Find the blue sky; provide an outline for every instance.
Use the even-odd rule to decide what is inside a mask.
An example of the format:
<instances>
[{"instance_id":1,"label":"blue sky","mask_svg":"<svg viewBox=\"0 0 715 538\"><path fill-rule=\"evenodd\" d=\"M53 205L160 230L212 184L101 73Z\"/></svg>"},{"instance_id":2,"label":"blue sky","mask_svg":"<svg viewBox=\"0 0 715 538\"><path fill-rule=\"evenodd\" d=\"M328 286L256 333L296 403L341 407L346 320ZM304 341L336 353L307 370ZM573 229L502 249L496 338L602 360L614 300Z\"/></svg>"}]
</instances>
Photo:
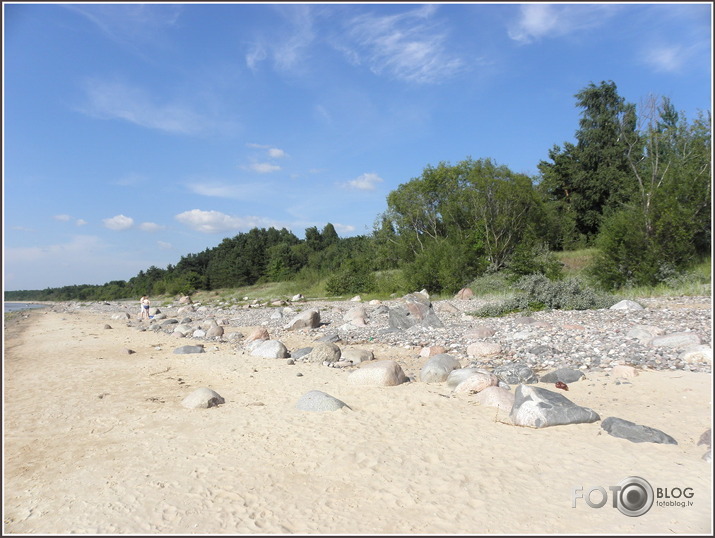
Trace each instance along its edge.
<instances>
[{"instance_id":1,"label":"blue sky","mask_svg":"<svg viewBox=\"0 0 715 538\"><path fill-rule=\"evenodd\" d=\"M612 80L623 98L637 105L649 95L666 96L690 119L712 106L712 5L705 3L408 4L400 3L107 4L3 3L3 229L4 289L15 290L126 280L152 265L163 268L253 227L286 227L303 239L305 228L332 223L341 237L370 233L392 190L420 175L427 165L488 157L514 171L535 175L551 147L573 141L579 118L574 95L586 86Z\"/></svg>"}]
</instances>

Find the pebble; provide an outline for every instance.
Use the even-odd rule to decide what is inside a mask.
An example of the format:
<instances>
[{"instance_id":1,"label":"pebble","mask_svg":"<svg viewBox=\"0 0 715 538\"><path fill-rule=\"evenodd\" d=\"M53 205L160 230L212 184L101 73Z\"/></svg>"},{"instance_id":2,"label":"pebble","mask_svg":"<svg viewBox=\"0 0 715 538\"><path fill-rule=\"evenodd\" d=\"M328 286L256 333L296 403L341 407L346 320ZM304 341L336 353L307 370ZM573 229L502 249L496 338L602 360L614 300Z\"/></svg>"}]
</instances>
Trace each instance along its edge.
<instances>
[{"instance_id":1,"label":"pebble","mask_svg":"<svg viewBox=\"0 0 715 538\"><path fill-rule=\"evenodd\" d=\"M501 352L495 356L475 358L469 366L491 368L504 364L523 363L535 370L570 368L582 371L610 371L615 365L626 365L637 369L678 370L712 373L712 361L704 360L690 363L681 359L682 349L654 346L627 334L634 328L646 326L661 329L663 335L678 333L693 333L699 337L701 345L712 347L712 317L710 297L681 297L637 298L643 309L610 309L567 311L554 310L492 318L481 318L468 315L488 302L481 299L432 301L445 328L416 326L402 330L391 329L388 318L389 307L398 305L399 299L383 301L379 306L365 305L367 326L363 327L344 326L343 316L355 305L348 301L307 301L308 308L320 310L321 327L309 331L316 341L322 338L334 342L337 336L342 345L383 345L415 350L416 357L423 347L441 346L466 359L468 346L477 342L487 342L501 346ZM279 340L287 333L282 320L272 318L275 309L259 306L248 309L238 306L207 307L195 313L194 321L219 315L228 318L228 325L240 327L267 326L273 339ZM52 309L60 313L83 309L114 314L123 311L134 312L134 301L118 301L113 303L89 303L67 302L54 304ZM486 325L495 331L493 335L478 338L475 330ZM170 317L178 316L179 303L161 309ZM440 303L450 303L457 310L438 308ZM201 340L224 341L223 337L207 337ZM158 324L152 323L151 330L164 330ZM128 322L141 329L141 321Z\"/></svg>"}]
</instances>

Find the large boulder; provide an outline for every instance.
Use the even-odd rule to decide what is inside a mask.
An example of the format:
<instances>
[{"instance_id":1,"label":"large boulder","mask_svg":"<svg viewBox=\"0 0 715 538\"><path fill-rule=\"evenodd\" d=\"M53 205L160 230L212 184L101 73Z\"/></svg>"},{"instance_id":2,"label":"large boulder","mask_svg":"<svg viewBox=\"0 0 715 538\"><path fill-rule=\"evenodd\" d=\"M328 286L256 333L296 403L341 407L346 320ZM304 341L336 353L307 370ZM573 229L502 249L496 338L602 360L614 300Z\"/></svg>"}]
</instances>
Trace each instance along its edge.
<instances>
[{"instance_id":1,"label":"large boulder","mask_svg":"<svg viewBox=\"0 0 715 538\"><path fill-rule=\"evenodd\" d=\"M514 363L500 366L494 369L493 373L503 381L508 384L516 384L520 383L531 384L539 382L538 376L534 373L532 369L525 365L520 363Z\"/></svg>"},{"instance_id":2,"label":"large boulder","mask_svg":"<svg viewBox=\"0 0 715 538\"><path fill-rule=\"evenodd\" d=\"M252 356L264 358L285 358L289 357L289 352L283 343L277 340L269 340L265 341L261 341L256 347L252 349L250 353Z\"/></svg>"},{"instance_id":3,"label":"large boulder","mask_svg":"<svg viewBox=\"0 0 715 538\"><path fill-rule=\"evenodd\" d=\"M512 392L504 388L496 386L489 386L478 392L474 397L473 400L483 406L494 407L506 412L510 412L514 404L515 396Z\"/></svg>"},{"instance_id":4,"label":"large boulder","mask_svg":"<svg viewBox=\"0 0 715 538\"><path fill-rule=\"evenodd\" d=\"M643 425L639 425L629 421L615 417L609 417L602 421L601 427L612 436L625 439L637 443L647 442L663 444L678 444L675 439L660 430Z\"/></svg>"},{"instance_id":5,"label":"large boulder","mask_svg":"<svg viewBox=\"0 0 715 538\"><path fill-rule=\"evenodd\" d=\"M183 407L192 409L199 408L210 408L225 403L224 398L211 389L203 387L205 388L200 388L194 391L183 399L181 403Z\"/></svg>"},{"instance_id":6,"label":"large boulder","mask_svg":"<svg viewBox=\"0 0 715 538\"><path fill-rule=\"evenodd\" d=\"M445 381L453 370L461 368L459 361L450 355L444 353L433 356L429 359L420 371L420 381L427 383L440 383Z\"/></svg>"},{"instance_id":7,"label":"large boulder","mask_svg":"<svg viewBox=\"0 0 715 538\"><path fill-rule=\"evenodd\" d=\"M435 328L443 328L444 324L437 316L427 295L421 292L404 295L401 303L388 310L388 320L391 328L406 329L416 325Z\"/></svg>"},{"instance_id":8,"label":"large boulder","mask_svg":"<svg viewBox=\"0 0 715 538\"><path fill-rule=\"evenodd\" d=\"M369 361L361 364L360 368L350 373L348 377L348 382L355 385L380 386L393 386L401 384L409 380L398 363L392 360Z\"/></svg>"},{"instance_id":9,"label":"large boulder","mask_svg":"<svg viewBox=\"0 0 715 538\"><path fill-rule=\"evenodd\" d=\"M665 347L677 349L683 349L693 345L697 345L701 343L700 337L696 333L690 332L679 332L662 335L654 338L650 341L650 345L656 347Z\"/></svg>"},{"instance_id":10,"label":"large boulder","mask_svg":"<svg viewBox=\"0 0 715 538\"><path fill-rule=\"evenodd\" d=\"M295 330L307 328L317 328L320 324L320 315L318 311L319 310L311 309L303 312L294 317L285 328L291 330Z\"/></svg>"},{"instance_id":11,"label":"large boulder","mask_svg":"<svg viewBox=\"0 0 715 538\"><path fill-rule=\"evenodd\" d=\"M555 382L571 383L576 382L584 376L584 373L579 370L568 368L561 368L541 376L540 382L545 383L557 383Z\"/></svg>"},{"instance_id":12,"label":"large boulder","mask_svg":"<svg viewBox=\"0 0 715 538\"><path fill-rule=\"evenodd\" d=\"M502 348L500 344L496 342L475 342L467 346L467 355L470 357L487 357L499 355L502 351Z\"/></svg>"},{"instance_id":13,"label":"large boulder","mask_svg":"<svg viewBox=\"0 0 715 538\"><path fill-rule=\"evenodd\" d=\"M593 409L579 406L564 396L555 392L546 389L520 384L515 391L515 399L510 415L512 422L519 426L526 426L536 428L541 428L551 426L594 422L601 419Z\"/></svg>"},{"instance_id":14,"label":"large boulder","mask_svg":"<svg viewBox=\"0 0 715 538\"><path fill-rule=\"evenodd\" d=\"M356 348L349 348L341 350L341 360L348 361L352 363L353 365L362 363L363 362L371 361L375 359L373 352L368 350Z\"/></svg>"},{"instance_id":15,"label":"large boulder","mask_svg":"<svg viewBox=\"0 0 715 538\"><path fill-rule=\"evenodd\" d=\"M469 395L478 393L491 386L497 386L499 381L495 374L479 372L468 377L456 386L453 391L455 395Z\"/></svg>"},{"instance_id":16,"label":"large boulder","mask_svg":"<svg viewBox=\"0 0 715 538\"><path fill-rule=\"evenodd\" d=\"M303 358L309 362L322 363L326 362L331 363L338 362L341 358L341 350L336 344L328 342L317 342L309 354Z\"/></svg>"},{"instance_id":17,"label":"large boulder","mask_svg":"<svg viewBox=\"0 0 715 538\"><path fill-rule=\"evenodd\" d=\"M345 407L351 409L349 406L340 400L324 392L317 390L312 390L302 396L295 405L295 408L303 411L318 412L334 411Z\"/></svg>"},{"instance_id":18,"label":"large boulder","mask_svg":"<svg viewBox=\"0 0 715 538\"><path fill-rule=\"evenodd\" d=\"M470 367L468 368L460 368L452 370L447 377L446 382L448 388L453 389L463 381L469 377L477 373L484 373L487 371L476 368Z\"/></svg>"}]
</instances>

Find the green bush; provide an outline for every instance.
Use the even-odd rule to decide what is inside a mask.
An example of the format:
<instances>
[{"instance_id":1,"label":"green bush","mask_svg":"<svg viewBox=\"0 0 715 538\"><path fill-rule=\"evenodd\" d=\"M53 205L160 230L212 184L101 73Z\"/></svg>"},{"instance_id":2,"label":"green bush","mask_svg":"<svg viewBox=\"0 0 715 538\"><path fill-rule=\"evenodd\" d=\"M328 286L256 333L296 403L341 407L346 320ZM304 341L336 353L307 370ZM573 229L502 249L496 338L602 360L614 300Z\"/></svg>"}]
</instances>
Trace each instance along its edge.
<instances>
[{"instance_id":1,"label":"green bush","mask_svg":"<svg viewBox=\"0 0 715 538\"><path fill-rule=\"evenodd\" d=\"M332 295L342 295L360 293L369 293L375 291L377 284L376 278L366 263L361 263L354 260L351 260L346 263L335 273L326 280L326 292Z\"/></svg>"},{"instance_id":2,"label":"green bush","mask_svg":"<svg viewBox=\"0 0 715 538\"><path fill-rule=\"evenodd\" d=\"M556 281L552 281L542 275L530 275L521 278L516 284L516 288L521 291L517 295L502 302L486 305L472 314L478 317L497 317L516 312L540 311L545 309L568 310L581 310L607 308L616 303L617 299L609 294L600 293L585 285L580 279L572 278Z\"/></svg>"},{"instance_id":3,"label":"green bush","mask_svg":"<svg viewBox=\"0 0 715 538\"><path fill-rule=\"evenodd\" d=\"M471 252L464 246L452 243L447 240L439 240L431 243L421 252L417 255L414 261L405 268L405 280L408 288L413 290L426 289L432 294L444 293L449 294L455 293L467 285L476 276L475 261Z\"/></svg>"},{"instance_id":4,"label":"green bush","mask_svg":"<svg viewBox=\"0 0 715 538\"><path fill-rule=\"evenodd\" d=\"M533 274L542 274L551 279L557 279L563 277L563 268L564 264L559 261L555 254L548 249L544 243L525 241L518 245L506 263L506 269L510 276L510 281L516 281L523 276Z\"/></svg>"}]
</instances>

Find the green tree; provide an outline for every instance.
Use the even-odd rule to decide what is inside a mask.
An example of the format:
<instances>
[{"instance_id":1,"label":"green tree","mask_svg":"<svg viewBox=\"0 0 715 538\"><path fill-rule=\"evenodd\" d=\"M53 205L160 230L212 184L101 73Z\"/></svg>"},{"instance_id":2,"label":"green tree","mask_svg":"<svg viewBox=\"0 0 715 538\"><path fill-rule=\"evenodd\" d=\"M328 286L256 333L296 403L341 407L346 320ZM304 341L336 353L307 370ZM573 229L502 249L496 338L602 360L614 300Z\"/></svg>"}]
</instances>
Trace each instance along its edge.
<instances>
[{"instance_id":1,"label":"green tree","mask_svg":"<svg viewBox=\"0 0 715 538\"><path fill-rule=\"evenodd\" d=\"M552 162L541 161L538 166L542 176L539 188L553 200L562 202L575 224L575 237L565 238L565 243L576 241L580 235L588 242L592 241L598 233L604 214L612 210L616 210L629 199L635 188L627 157L628 149L626 138L631 137L635 127L635 107L619 96L615 83L608 81L597 86L592 83L576 94L577 105L582 111L578 129L575 133L577 144L565 143L563 149L555 145L548 153Z\"/></svg>"}]
</instances>

